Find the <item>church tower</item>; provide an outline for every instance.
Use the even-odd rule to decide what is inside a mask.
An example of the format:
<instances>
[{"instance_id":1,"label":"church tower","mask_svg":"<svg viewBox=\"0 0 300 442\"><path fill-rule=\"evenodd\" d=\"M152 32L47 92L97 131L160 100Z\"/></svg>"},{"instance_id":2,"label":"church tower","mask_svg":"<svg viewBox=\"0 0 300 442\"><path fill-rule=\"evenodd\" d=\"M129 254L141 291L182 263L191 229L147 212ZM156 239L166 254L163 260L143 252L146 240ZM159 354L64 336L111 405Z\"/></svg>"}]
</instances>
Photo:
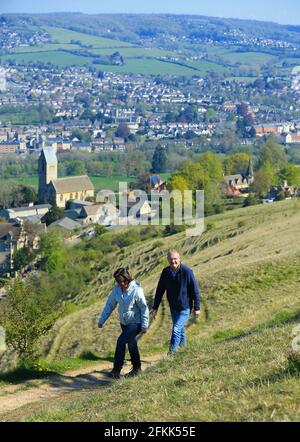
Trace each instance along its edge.
<instances>
[{"instance_id":1,"label":"church tower","mask_svg":"<svg viewBox=\"0 0 300 442\"><path fill-rule=\"evenodd\" d=\"M43 204L48 203L48 186L51 181L57 179L57 159L55 151L52 147L44 147L40 155L38 163L39 187L38 193L39 203Z\"/></svg>"},{"instance_id":2,"label":"church tower","mask_svg":"<svg viewBox=\"0 0 300 442\"><path fill-rule=\"evenodd\" d=\"M249 184L252 183L253 183L254 179L254 173L252 161L252 158L250 157L248 166L247 171L245 175L246 180L247 179Z\"/></svg>"}]
</instances>

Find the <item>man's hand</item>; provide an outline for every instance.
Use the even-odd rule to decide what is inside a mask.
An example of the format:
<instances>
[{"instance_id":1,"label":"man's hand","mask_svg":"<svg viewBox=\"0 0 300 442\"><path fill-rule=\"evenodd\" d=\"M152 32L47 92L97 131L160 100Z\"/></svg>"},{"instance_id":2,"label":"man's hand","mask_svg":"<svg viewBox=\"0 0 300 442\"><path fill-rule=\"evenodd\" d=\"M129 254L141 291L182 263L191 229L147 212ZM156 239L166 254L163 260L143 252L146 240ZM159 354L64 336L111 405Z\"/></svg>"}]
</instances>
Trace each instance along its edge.
<instances>
[{"instance_id":1,"label":"man's hand","mask_svg":"<svg viewBox=\"0 0 300 442\"><path fill-rule=\"evenodd\" d=\"M157 312L158 311L152 308L150 312L150 316L151 316L153 320L155 319Z\"/></svg>"},{"instance_id":2,"label":"man's hand","mask_svg":"<svg viewBox=\"0 0 300 442\"><path fill-rule=\"evenodd\" d=\"M200 315L200 310L195 310L194 313L195 318L199 317Z\"/></svg>"}]
</instances>

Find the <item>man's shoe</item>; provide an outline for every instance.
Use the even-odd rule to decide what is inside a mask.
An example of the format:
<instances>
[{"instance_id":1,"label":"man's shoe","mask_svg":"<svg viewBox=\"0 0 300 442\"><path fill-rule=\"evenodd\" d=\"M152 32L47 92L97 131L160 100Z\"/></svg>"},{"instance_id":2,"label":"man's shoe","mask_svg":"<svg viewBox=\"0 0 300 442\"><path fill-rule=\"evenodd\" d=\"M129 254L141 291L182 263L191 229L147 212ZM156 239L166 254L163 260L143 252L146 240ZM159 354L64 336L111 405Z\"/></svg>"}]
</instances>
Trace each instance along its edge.
<instances>
[{"instance_id":1,"label":"man's shoe","mask_svg":"<svg viewBox=\"0 0 300 442\"><path fill-rule=\"evenodd\" d=\"M168 351L167 356L167 358L172 360L173 358L174 360L175 355L175 351Z\"/></svg>"},{"instance_id":2,"label":"man's shoe","mask_svg":"<svg viewBox=\"0 0 300 442\"><path fill-rule=\"evenodd\" d=\"M120 376L120 371L116 370L117 369L112 369L108 374L107 372L107 376L113 379L120 379L121 375Z\"/></svg>"},{"instance_id":3,"label":"man's shoe","mask_svg":"<svg viewBox=\"0 0 300 442\"><path fill-rule=\"evenodd\" d=\"M137 376L141 374L142 372L141 367L135 367L137 368L133 368L130 372L125 375L125 378L129 378Z\"/></svg>"}]
</instances>

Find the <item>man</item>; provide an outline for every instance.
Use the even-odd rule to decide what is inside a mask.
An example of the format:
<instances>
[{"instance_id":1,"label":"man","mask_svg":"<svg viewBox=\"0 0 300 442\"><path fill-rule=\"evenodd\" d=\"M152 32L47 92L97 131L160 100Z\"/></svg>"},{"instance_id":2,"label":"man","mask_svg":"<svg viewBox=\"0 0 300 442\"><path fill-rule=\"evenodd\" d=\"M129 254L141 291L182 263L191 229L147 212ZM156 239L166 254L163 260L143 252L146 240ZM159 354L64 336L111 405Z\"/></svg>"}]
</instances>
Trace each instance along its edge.
<instances>
[{"instance_id":1,"label":"man","mask_svg":"<svg viewBox=\"0 0 300 442\"><path fill-rule=\"evenodd\" d=\"M126 350L127 343L133 368L126 377L130 377L138 375L141 371L141 363L136 336L141 333L146 333L149 325L149 312L142 287L133 279L126 268L120 268L114 273L114 277L117 283L108 297L106 304L99 318L98 323L99 328L102 328L104 324L118 303L119 304L118 313L122 332L117 341L115 353L113 370L109 374L109 376L118 380L123 366Z\"/></svg>"},{"instance_id":2,"label":"man","mask_svg":"<svg viewBox=\"0 0 300 442\"><path fill-rule=\"evenodd\" d=\"M168 261L170 265L163 269L156 291L154 303L151 312L152 317L155 318L158 309L165 291L167 291L167 298L169 303L173 325L168 355L174 355L178 348L186 346L185 324L189 318L192 310L194 309L194 314L197 318L200 314L200 293L192 270L184 264L180 262L180 254L173 249L168 251Z\"/></svg>"}]
</instances>

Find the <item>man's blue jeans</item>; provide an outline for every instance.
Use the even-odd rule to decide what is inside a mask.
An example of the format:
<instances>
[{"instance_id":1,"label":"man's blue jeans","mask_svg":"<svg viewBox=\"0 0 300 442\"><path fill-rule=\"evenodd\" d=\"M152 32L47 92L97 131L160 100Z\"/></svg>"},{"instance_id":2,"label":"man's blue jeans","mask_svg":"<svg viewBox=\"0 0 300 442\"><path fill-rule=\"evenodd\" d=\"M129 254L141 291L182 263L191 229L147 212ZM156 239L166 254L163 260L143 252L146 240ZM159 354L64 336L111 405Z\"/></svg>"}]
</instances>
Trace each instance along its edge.
<instances>
[{"instance_id":1,"label":"man's blue jeans","mask_svg":"<svg viewBox=\"0 0 300 442\"><path fill-rule=\"evenodd\" d=\"M179 346L186 346L187 341L186 338L184 326L190 316L190 308L180 311L175 310L171 308L171 315L173 323L172 333L169 350L169 353L175 353Z\"/></svg>"},{"instance_id":2,"label":"man's blue jeans","mask_svg":"<svg viewBox=\"0 0 300 442\"><path fill-rule=\"evenodd\" d=\"M138 349L136 336L141 332L141 324L137 324L136 323L125 325L121 324L122 332L117 341L116 349L115 353L114 362L114 369L118 371L122 369L126 352L126 344L128 344L128 348L130 355L132 364L134 368L138 368L141 364L139 351Z\"/></svg>"}]
</instances>

